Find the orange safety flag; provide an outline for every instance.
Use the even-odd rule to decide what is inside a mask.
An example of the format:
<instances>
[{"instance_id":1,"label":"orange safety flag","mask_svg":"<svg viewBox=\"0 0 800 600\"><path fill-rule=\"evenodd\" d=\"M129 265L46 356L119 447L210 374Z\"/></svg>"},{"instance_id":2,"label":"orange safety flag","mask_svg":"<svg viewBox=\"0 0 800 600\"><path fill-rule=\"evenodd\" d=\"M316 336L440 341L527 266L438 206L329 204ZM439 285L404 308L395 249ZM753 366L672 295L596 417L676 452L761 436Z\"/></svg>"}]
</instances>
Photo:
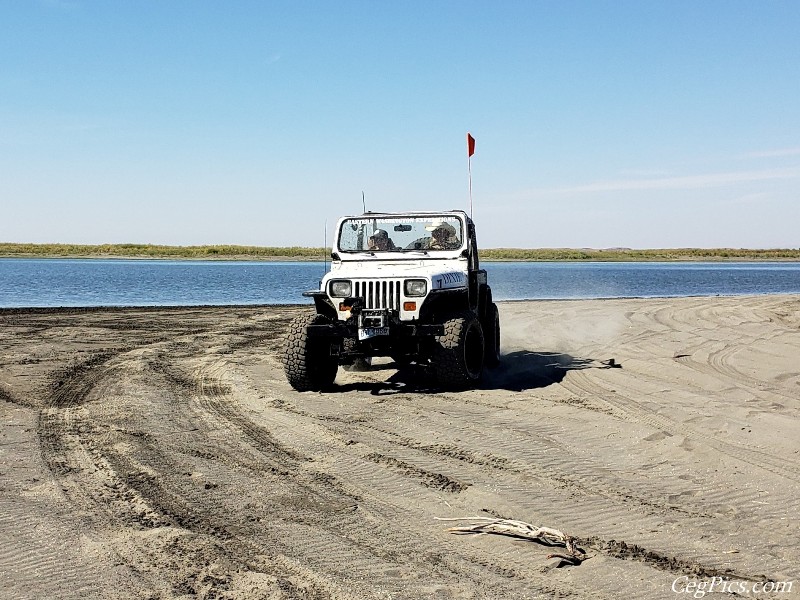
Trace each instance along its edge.
<instances>
[{"instance_id":1,"label":"orange safety flag","mask_svg":"<svg viewBox=\"0 0 800 600\"><path fill-rule=\"evenodd\" d=\"M470 157L474 154L475 148L475 140L471 135L470 133L467 133L468 156L469 157Z\"/></svg>"}]
</instances>

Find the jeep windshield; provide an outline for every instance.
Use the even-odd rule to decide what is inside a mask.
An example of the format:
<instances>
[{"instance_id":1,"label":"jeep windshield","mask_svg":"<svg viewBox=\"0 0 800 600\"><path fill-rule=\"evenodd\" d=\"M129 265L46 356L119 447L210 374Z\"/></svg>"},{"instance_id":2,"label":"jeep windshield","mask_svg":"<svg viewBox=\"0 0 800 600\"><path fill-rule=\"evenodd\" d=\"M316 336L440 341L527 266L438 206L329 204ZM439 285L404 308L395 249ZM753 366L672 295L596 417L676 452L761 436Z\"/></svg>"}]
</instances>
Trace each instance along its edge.
<instances>
[{"instance_id":1,"label":"jeep windshield","mask_svg":"<svg viewBox=\"0 0 800 600\"><path fill-rule=\"evenodd\" d=\"M462 220L452 215L400 216L375 215L356 217L343 220L338 239L339 250L346 253L365 252L392 252L417 251L432 252L461 249L464 240Z\"/></svg>"}]
</instances>

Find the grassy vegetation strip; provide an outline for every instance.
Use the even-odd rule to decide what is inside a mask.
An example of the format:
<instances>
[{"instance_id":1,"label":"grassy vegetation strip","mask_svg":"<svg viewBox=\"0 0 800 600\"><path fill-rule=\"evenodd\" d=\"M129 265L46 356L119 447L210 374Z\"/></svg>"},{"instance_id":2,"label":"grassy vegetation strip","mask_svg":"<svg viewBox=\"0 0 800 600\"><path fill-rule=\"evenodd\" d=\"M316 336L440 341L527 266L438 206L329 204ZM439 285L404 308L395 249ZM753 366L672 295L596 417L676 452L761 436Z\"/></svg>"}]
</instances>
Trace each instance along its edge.
<instances>
[{"instance_id":1,"label":"grassy vegetation strip","mask_svg":"<svg viewBox=\"0 0 800 600\"><path fill-rule=\"evenodd\" d=\"M180 246L137 244L74 245L68 244L24 244L0 243L0 257L94 257L206 259L323 260L329 256L327 249L310 247L271 247L230 245ZM673 249L607 249L603 250L585 249L536 249L497 248L480 250L480 259L488 261L688 261L711 260L800 260L800 249L701 249L695 248Z\"/></svg>"},{"instance_id":2,"label":"grassy vegetation strip","mask_svg":"<svg viewBox=\"0 0 800 600\"><path fill-rule=\"evenodd\" d=\"M226 245L188 246L177 246L142 244L113 244L91 245L56 244L22 244L0 243L0 256L7 257L100 257L161 258L207 259L212 258L278 258L321 259L326 252L321 248L295 247L269 247Z\"/></svg>"}]
</instances>

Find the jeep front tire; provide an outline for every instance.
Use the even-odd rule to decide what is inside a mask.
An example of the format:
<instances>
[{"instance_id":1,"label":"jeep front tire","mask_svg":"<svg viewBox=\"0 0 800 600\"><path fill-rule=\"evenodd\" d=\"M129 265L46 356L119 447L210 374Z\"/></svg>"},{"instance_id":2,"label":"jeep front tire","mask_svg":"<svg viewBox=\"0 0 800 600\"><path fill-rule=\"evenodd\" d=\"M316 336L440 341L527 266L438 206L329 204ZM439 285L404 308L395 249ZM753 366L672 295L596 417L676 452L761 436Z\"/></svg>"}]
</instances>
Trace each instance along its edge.
<instances>
[{"instance_id":1,"label":"jeep front tire","mask_svg":"<svg viewBox=\"0 0 800 600\"><path fill-rule=\"evenodd\" d=\"M287 335L283 357L284 372L291 386L297 391L319 391L332 385L337 373L337 361L330 353L330 341L326 338L308 337L308 325L316 325L329 324L333 321L324 315L315 314L298 316L290 323Z\"/></svg>"},{"instance_id":2,"label":"jeep front tire","mask_svg":"<svg viewBox=\"0 0 800 600\"><path fill-rule=\"evenodd\" d=\"M435 376L439 385L445 388L462 389L470 386L479 381L482 375L484 363L484 338L481 325L476 316L469 312L463 312L451 316L444 323L444 335L437 336L432 358L432 364Z\"/></svg>"}]
</instances>

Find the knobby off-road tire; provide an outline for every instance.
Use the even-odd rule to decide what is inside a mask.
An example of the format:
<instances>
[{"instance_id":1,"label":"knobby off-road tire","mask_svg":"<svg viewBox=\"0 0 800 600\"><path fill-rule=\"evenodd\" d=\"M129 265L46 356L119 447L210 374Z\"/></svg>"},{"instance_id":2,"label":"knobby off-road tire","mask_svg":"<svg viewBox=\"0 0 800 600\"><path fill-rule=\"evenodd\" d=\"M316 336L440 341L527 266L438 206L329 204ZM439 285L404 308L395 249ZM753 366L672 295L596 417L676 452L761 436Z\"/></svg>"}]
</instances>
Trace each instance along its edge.
<instances>
[{"instance_id":1,"label":"knobby off-road tire","mask_svg":"<svg viewBox=\"0 0 800 600\"><path fill-rule=\"evenodd\" d=\"M484 363L486 367L492 368L497 366L500 361L500 332L499 313L496 304L492 303L487 307L487 312L483 326L484 340L485 344L484 349Z\"/></svg>"},{"instance_id":2,"label":"knobby off-road tire","mask_svg":"<svg viewBox=\"0 0 800 600\"><path fill-rule=\"evenodd\" d=\"M319 391L332 385L335 378L338 366L335 357L330 356L330 341L326 338L316 338L308 336L307 327L311 325L328 324L332 322L329 318L319 314L298 316L290 323L286 338L283 359L284 371L291 386L298 391Z\"/></svg>"},{"instance_id":3,"label":"knobby off-road tire","mask_svg":"<svg viewBox=\"0 0 800 600\"><path fill-rule=\"evenodd\" d=\"M484 363L484 338L480 321L471 313L466 312L453 315L444 322L444 335L436 337L436 342L432 358L432 364L437 382L441 387L451 389L463 389L475 384L479 381L482 375Z\"/></svg>"}]
</instances>

